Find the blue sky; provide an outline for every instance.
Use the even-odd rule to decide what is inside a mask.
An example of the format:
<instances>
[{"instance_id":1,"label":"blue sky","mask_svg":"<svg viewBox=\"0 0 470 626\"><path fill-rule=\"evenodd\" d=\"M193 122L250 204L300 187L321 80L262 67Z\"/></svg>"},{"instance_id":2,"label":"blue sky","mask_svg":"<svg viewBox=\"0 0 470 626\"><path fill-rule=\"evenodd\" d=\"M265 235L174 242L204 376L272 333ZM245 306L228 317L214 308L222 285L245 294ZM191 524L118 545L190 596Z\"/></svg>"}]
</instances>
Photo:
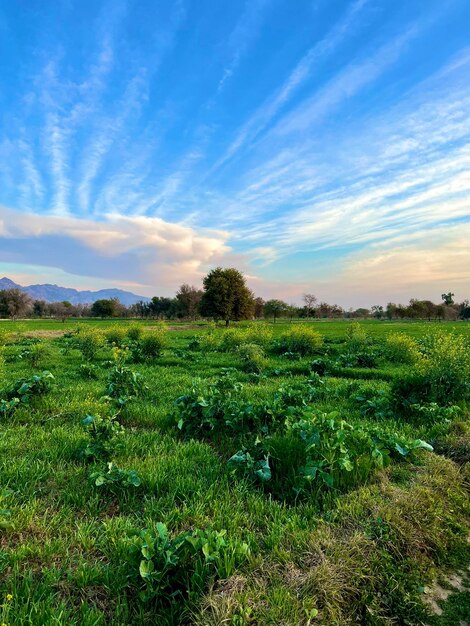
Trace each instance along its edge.
<instances>
[{"instance_id":1,"label":"blue sky","mask_svg":"<svg viewBox=\"0 0 470 626\"><path fill-rule=\"evenodd\" d=\"M221 2L214 0L61 0L5 0L0 6L0 272L22 282L54 282L86 289L117 285L147 295L172 294L183 281L197 284L210 267L233 264L243 270L256 293L298 302L303 292L314 292L321 299L354 306L419 297L437 298L451 288L460 299L470 296L470 7L468 0L260 0Z\"/></svg>"}]
</instances>

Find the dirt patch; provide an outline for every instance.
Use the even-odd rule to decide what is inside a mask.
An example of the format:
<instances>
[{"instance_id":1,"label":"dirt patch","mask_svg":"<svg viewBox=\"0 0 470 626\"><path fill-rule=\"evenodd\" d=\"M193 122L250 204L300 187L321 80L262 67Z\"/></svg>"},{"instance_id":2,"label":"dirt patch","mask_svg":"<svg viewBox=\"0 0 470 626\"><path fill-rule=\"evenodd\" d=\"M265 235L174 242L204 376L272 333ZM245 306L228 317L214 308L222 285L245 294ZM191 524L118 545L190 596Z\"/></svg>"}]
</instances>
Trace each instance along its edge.
<instances>
[{"instance_id":1,"label":"dirt patch","mask_svg":"<svg viewBox=\"0 0 470 626\"><path fill-rule=\"evenodd\" d=\"M443 613L443 609L441 604L446 602L450 596L456 593L468 591L468 579L465 572L456 572L446 576L443 580L443 584L449 585L450 589L442 587L437 581L433 583L433 585L425 587L424 590L423 601L430 609L433 614L440 617ZM460 626L468 626L465 622L461 622Z\"/></svg>"},{"instance_id":2,"label":"dirt patch","mask_svg":"<svg viewBox=\"0 0 470 626\"><path fill-rule=\"evenodd\" d=\"M68 330L64 329L65 330L35 330L29 331L25 333L17 333L18 336L29 338L43 337L46 338L54 338L61 337Z\"/></svg>"}]
</instances>

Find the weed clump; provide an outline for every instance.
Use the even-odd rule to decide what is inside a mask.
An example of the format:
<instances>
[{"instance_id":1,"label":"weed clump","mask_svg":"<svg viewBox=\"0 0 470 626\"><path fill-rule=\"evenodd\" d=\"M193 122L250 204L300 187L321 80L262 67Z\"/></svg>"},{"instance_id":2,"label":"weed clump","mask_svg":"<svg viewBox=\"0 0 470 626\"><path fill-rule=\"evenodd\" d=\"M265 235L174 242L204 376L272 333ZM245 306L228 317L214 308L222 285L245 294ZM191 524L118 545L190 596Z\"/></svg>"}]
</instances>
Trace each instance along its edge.
<instances>
[{"instance_id":1,"label":"weed clump","mask_svg":"<svg viewBox=\"0 0 470 626\"><path fill-rule=\"evenodd\" d=\"M275 349L277 352L295 354L301 356L307 356L316 354L321 350L323 343L322 336L316 331L306 326L293 326L289 331L281 335L280 339L275 344Z\"/></svg>"}]
</instances>

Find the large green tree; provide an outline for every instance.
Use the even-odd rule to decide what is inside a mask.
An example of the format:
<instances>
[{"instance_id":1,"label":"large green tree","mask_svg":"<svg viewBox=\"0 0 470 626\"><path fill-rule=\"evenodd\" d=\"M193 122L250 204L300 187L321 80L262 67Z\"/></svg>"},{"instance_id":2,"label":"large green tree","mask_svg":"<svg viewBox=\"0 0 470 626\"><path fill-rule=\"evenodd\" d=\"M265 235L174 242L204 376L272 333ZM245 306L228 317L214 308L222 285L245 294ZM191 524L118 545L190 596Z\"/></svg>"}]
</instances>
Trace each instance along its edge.
<instances>
[{"instance_id":1,"label":"large green tree","mask_svg":"<svg viewBox=\"0 0 470 626\"><path fill-rule=\"evenodd\" d=\"M204 290L200 304L200 311L203 316L213 318L216 320L225 320L227 327L232 319L236 321L251 318L254 312L254 296L250 289L247 287L245 278L241 272L234 268L223 268L219 267L212 270L203 280Z\"/></svg>"},{"instance_id":2,"label":"large green tree","mask_svg":"<svg viewBox=\"0 0 470 626\"><path fill-rule=\"evenodd\" d=\"M289 305L285 302L281 300L275 299L271 299L266 302L264 308L264 313L266 317L272 316L275 323L277 318L282 316L286 314L289 309Z\"/></svg>"}]
</instances>

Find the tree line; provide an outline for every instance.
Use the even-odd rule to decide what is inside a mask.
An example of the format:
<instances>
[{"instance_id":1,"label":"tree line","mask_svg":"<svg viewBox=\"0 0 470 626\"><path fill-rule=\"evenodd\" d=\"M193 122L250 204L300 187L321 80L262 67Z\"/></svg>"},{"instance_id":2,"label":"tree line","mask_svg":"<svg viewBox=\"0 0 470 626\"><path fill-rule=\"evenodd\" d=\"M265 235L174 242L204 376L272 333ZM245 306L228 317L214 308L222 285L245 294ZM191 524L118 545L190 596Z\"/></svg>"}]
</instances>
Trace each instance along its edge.
<instances>
[{"instance_id":1,"label":"tree line","mask_svg":"<svg viewBox=\"0 0 470 626\"><path fill-rule=\"evenodd\" d=\"M370 308L345 309L339 305L318 301L314 294L307 293L302 296L303 305L290 304L280 299L265 300L256 296L248 287L242 273L234 268L218 268L211 270L203 280L203 290L188 284L181 285L174 297L155 296L148 301L141 301L126 307L116 299L100 299L91 304L73 304L67 301L49 303L42 300L34 300L18 288L0 290L0 318L52 318L64 321L68 318L94 317L109 318L148 318L166 320L184 320L211 319L224 322L227 326L231 320L258 319L291 319L327 318L334 319L385 319L447 320L470 319L470 301L455 302L453 292L441 294L441 302L437 303L427 300L411 299L407 305L388 302L387 306L377 305Z\"/></svg>"}]
</instances>

